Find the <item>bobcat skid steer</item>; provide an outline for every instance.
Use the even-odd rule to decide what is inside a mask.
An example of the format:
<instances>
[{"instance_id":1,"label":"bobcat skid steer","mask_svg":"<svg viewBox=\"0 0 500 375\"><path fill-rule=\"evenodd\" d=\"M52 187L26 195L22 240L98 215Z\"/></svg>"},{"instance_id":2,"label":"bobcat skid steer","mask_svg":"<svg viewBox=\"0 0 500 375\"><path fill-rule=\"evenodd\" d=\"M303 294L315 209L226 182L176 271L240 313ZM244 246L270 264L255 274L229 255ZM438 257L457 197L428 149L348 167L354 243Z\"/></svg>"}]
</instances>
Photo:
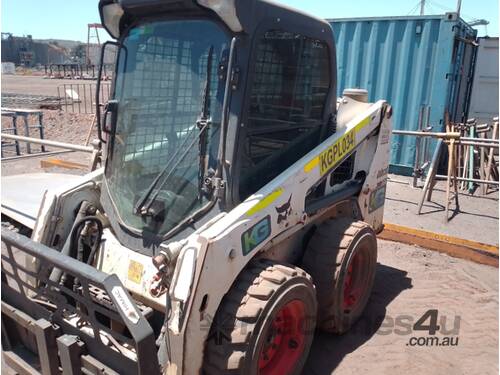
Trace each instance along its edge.
<instances>
[{"instance_id":1,"label":"bobcat skid steer","mask_svg":"<svg viewBox=\"0 0 500 375\"><path fill-rule=\"evenodd\" d=\"M366 90L346 90L341 98L336 97L336 56L332 30L326 22L265 0L101 0L99 6L103 25L116 41L106 43L102 51L117 50L112 97L98 117L99 136L103 146L102 168L82 177L37 176L37 186L48 187L35 201L20 192L32 177L11 177L4 185L3 220L10 223L2 229L2 341L4 361L18 372L26 374L242 374L281 375L301 373L316 329L342 334L359 318L368 300L373 282L377 255L376 232L381 231L390 147L391 107L384 101L368 103ZM23 207L31 207L31 213L23 213Z\"/></svg>"}]
</instances>

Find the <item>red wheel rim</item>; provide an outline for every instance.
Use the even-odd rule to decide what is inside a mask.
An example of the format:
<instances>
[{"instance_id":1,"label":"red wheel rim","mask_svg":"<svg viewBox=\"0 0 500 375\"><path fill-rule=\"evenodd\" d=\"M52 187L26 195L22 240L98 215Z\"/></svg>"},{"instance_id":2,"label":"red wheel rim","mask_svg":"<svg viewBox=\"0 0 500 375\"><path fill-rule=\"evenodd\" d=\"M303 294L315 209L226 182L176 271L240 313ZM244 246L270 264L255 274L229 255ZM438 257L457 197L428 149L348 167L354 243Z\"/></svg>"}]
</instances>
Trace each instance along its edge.
<instances>
[{"instance_id":1,"label":"red wheel rim","mask_svg":"<svg viewBox=\"0 0 500 375\"><path fill-rule=\"evenodd\" d=\"M288 374L294 369L304 350L305 340L304 328L303 325L305 321L305 307L303 302L299 300L292 300L283 306L276 314L271 324L267 329L266 338L260 353L258 366L260 375L284 375Z\"/></svg>"},{"instance_id":2,"label":"red wheel rim","mask_svg":"<svg viewBox=\"0 0 500 375\"><path fill-rule=\"evenodd\" d=\"M364 271L364 259L362 251L358 251L350 261L348 265L344 280L343 309L347 312L354 310L361 299L365 291L365 282L363 273Z\"/></svg>"}]
</instances>

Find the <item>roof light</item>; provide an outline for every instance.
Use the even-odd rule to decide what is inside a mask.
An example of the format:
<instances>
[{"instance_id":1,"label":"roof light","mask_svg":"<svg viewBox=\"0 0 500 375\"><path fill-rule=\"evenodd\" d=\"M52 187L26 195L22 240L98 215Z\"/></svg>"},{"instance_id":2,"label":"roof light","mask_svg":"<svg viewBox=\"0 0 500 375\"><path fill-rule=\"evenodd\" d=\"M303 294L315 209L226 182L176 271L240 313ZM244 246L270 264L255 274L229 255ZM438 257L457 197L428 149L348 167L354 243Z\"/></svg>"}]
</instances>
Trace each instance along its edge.
<instances>
[{"instance_id":1,"label":"roof light","mask_svg":"<svg viewBox=\"0 0 500 375\"><path fill-rule=\"evenodd\" d=\"M197 0L199 5L210 9L217 13L219 17L223 20L232 31L237 32L241 32L243 29L239 20L236 13L235 0Z\"/></svg>"},{"instance_id":2,"label":"roof light","mask_svg":"<svg viewBox=\"0 0 500 375\"><path fill-rule=\"evenodd\" d=\"M102 21L105 28L110 33L113 38L118 39L120 35L120 21L124 13L123 7L116 3L112 3L107 5L103 6L102 11Z\"/></svg>"}]
</instances>

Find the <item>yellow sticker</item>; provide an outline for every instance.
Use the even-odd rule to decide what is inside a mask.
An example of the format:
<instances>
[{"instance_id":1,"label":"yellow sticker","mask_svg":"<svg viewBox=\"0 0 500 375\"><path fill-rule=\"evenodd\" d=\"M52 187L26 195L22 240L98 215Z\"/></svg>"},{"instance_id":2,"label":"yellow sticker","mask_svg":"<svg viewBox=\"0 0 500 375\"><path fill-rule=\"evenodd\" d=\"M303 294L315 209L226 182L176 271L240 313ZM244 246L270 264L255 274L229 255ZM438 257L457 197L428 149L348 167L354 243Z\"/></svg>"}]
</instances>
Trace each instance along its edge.
<instances>
[{"instance_id":1,"label":"yellow sticker","mask_svg":"<svg viewBox=\"0 0 500 375\"><path fill-rule=\"evenodd\" d=\"M128 274L128 279L133 282L137 284L140 284L144 267L142 264L136 261L132 260L129 261Z\"/></svg>"},{"instance_id":2,"label":"yellow sticker","mask_svg":"<svg viewBox=\"0 0 500 375\"><path fill-rule=\"evenodd\" d=\"M260 211L264 209L274 202L278 197L282 195L283 191L284 191L283 188L278 188L264 198L251 208L246 213L247 216L251 216Z\"/></svg>"},{"instance_id":3,"label":"yellow sticker","mask_svg":"<svg viewBox=\"0 0 500 375\"><path fill-rule=\"evenodd\" d=\"M359 123L356 125L354 129L356 133L358 132L367 125L371 122L371 118L372 117L368 116Z\"/></svg>"},{"instance_id":4,"label":"yellow sticker","mask_svg":"<svg viewBox=\"0 0 500 375\"><path fill-rule=\"evenodd\" d=\"M325 174L343 159L345 155L354 149L356 142L355 131L351 131L344 135L319 155L320 175L322 176Z\"/></svg>"},{"instance_id":5,"label":"yellow sticker","mask_svg":"<svg viewBox=\"0 0 500 375\"><path fill-rule=\"evenodd\" d=\"M311 172L311 171L319 165L319 157L315 157L315 158L308 162L304 167L304 171L307 173Z\"/></svg>"},{"instance_id":6,"label":"yellow sticker","mask_svg":"<svg viewBox=\"0 0 500 375\"><path fill-rule=\"evenodd\" d=\"M322 176L334 167L349 153L356 147L356 134L370 122L370 116L368 116L359 123L352 129L341 137L318 156L309 161L304 167L304 171L308 173L315 169L319 164L320 168L320 175Z\"/></svg>"}]
</instances>

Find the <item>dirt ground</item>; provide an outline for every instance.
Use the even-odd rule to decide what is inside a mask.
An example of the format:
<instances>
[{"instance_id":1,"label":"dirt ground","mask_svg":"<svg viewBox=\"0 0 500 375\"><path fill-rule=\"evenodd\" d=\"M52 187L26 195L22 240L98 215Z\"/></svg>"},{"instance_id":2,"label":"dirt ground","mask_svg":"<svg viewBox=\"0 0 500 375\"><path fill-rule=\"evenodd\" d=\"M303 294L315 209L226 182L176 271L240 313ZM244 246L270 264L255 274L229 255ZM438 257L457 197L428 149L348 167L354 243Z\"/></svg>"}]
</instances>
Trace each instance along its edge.
<instances>
[{"instance_id":1,"label":"dirt ground","mask_svg":"<svg viewBox=\"0 0 500 375\"><path fill-rule=\"evenodd\" d=\"M88 81L63 79L46 79L40 76L2 75L1 80L1 91L5 93L24 94L39 95L54 96L58 96L57 86L64 84L74 84L87 82Z\"/></svg>"},{"instance_id":2,"label":"dirt ground","mask_svg":"<svg viewBox=\"0 0 500 375\"><path fill-rule=\"evenodd\" d=\"M450 257L446 255L412 246L379 240L378 267L373 292L363 317L359 323L352 328L351 332L341 336L319 333L315 336L312 349L304 371L302 375L358 374L498 374L498 269ZM457 318L459 322L459 329L447 337L458 337L458 344L454 346L412 346L409 341L413 337L433 337L426 332L413 330L403 326L413 324L429 309L438 309L438 323L442 329L452 330ZM434 336L441 340L446 336L439 332Z\"/></svg>"}]
</instances>

